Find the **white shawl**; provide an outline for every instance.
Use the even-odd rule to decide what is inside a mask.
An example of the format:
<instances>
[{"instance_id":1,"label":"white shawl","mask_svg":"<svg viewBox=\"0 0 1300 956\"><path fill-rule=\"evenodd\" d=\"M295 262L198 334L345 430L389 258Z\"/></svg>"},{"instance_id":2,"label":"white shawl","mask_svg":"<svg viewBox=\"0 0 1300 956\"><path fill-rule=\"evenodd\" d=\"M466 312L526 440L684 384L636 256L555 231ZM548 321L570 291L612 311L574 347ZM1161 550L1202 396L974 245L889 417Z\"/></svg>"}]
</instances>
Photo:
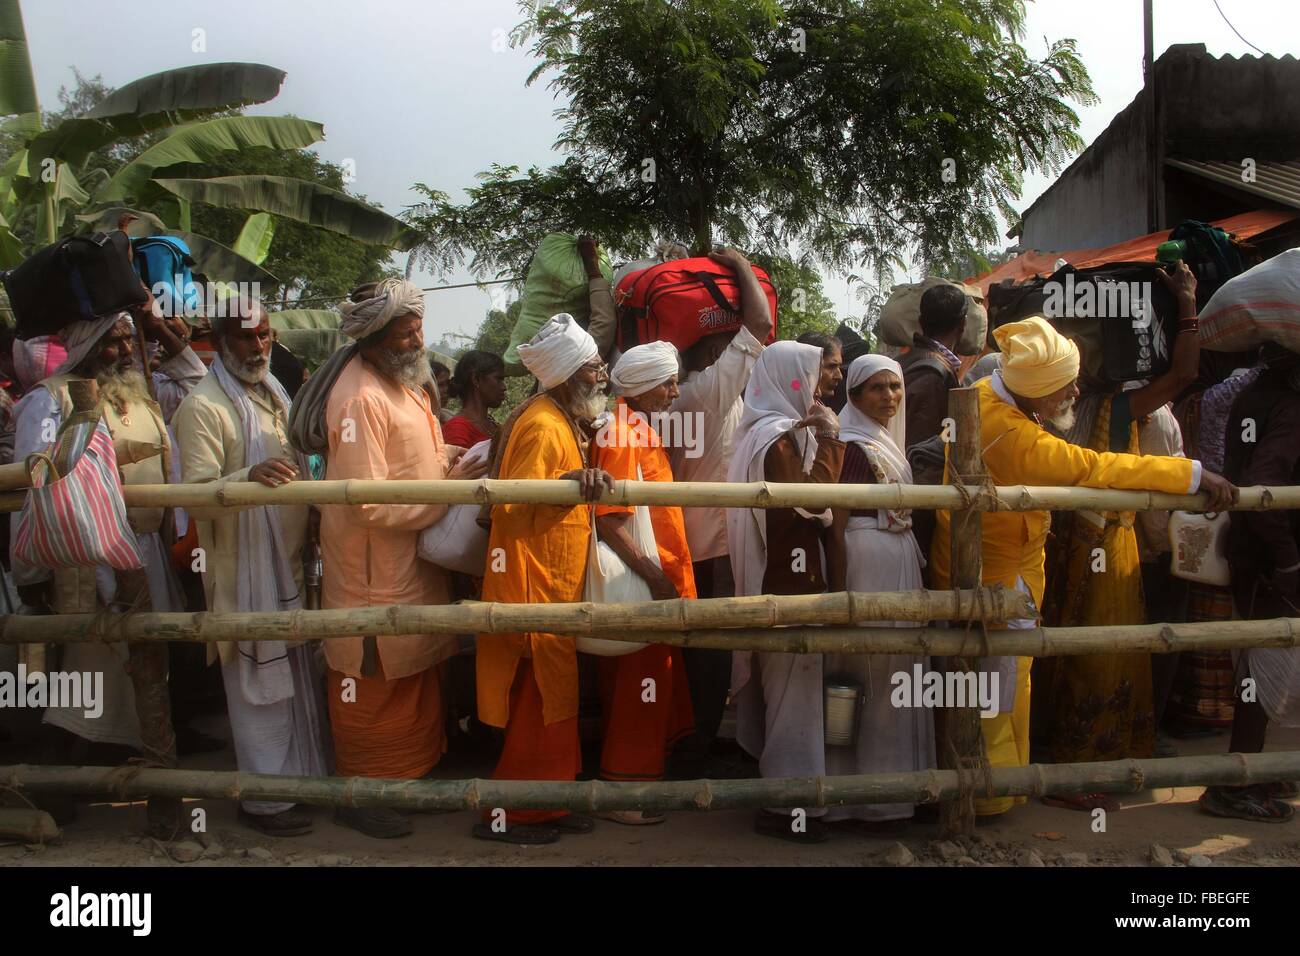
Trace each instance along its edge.
<instances>
[{"instance_id":1,"label":"white shawl","mask_svg":"<svg viewBox=\"0 0 1300 956\"><path fill-rule=\"evenodd\" d=\"M840 439L858 443L875 465L880 465L884 482L911 484L914 478L905 453L906 395L904 390L897 411L886 427L857 408L850 396L840 415ZM846 380L846 395L881 371L893 371L903 381L902 369L898 362L884 355L870 354L861 356L851 364ZM912 526L910 509L899 510L879 509L877 519L879 529L902 533Z\"/></svg>"},{"instance_id":2,"label":"white shawl","mask_svg":"<svg viewBox=\"0 0 1300 956\"><path fill-rule=\"evenodd\" d=\"M771 444L790 432L802 456L804 473L810 472L818 445L809 427L792 431L797 423L807 417L814 404L822 356L820 348L791 341L781 341L767 347L760 355L751 374L744 396L744 411L736 432L739 437L729 467L727 482L756 482L765 480L764 461ZM730 508L727 512L728 542L737 596L760 594L766 565L766 509Z\"/></svg>"},{"instance_id":3,"label":"white shawl","mask_svg":"<svg viewBox=\"0 0 1300 956\"><path fill-rule=\"evenodd\" d=\"M285 550L278 506L258 506L239 512L237 600L239 612L294 610L301 607L301 599L290 562L294 558ZM285 641L238 642L239 681L243 697L251 704L266 705L294 696L293 677ZM246 465L251 467L264 461L267 455L256 413L243 382L228 372L219 354L213 360L211 371L238 413L243 432ZM275 377L269 373L262 384L287 418L290 402L288 395ZM310 471L303 456L297 455L300 476L310 479Z\"/></svg>"}]
</instances>

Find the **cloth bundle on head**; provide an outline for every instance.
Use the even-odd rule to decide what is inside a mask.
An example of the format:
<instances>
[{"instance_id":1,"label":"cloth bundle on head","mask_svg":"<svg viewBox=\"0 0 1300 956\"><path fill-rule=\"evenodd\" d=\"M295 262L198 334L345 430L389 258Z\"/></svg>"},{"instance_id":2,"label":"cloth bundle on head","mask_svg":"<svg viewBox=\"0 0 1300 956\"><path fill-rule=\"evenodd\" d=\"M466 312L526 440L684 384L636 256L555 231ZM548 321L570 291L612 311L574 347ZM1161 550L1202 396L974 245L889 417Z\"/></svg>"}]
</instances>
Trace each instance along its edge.
<instances>
[{"instance_id":1,"label":"cloth bundle on head","mask_svg":"<svg viewBox=\"0 0 1300 956\"><path fill-rule=\"evenodd\" d=\"M627 397L636 397L654 388L680 372L677 348L671 343L660 340L632 347L620 357L610 373L610 382L616 395Z\"/></svg>"},{"instance_id":2,"label":"cloth bundle on head","mask_svg":"<svg viewBox=\"0 0 1300 956\"><path fill-rule=\"evenodd\" d=\"M86 361L94 351L99 342L119 321L124 320L134 328L128 313L124 312L99 317L90 321L77 320L61 328L59 335L67 351L65 359L55 371L55 375L73 371Z\"/></svg>"},{"instance_id":3,"label":"cloth bundle on head","mask_svg":"<svg viewBox=\"0 0 1300 956\"><path fill-rule=\"evenodd\" d=\"M554 316L543 325L528 343L518 346L517 352L526 369L538 379L543 389L548 390L565 382L585 364L598 356L599 350L593 338L566 312Z\"/></svg>"},{"instance_id":4,"label":"cloth bundle on head","mask_svg":"<svg viewBox=\"0 0 1300 956\"><path fill-rule=\"evenodd\" d=\"M1003 380L1010 391L1025 398L1039 398L1057 391L1074 381L1079 375L1080 357L1078 346L1058 332L1042 316L1032 316L1023 320L1003 325L993 331L993 336L1003 356L1001 368Z\"/></svg>"},{"instance_id":5,"label":"cloth bundle on head","mask_svg":"<svg viewBox=\"0 0 1300 956\"><path fill-rule=\"evenodd\" d=\"M14 339L12 350L12 355L15 373L19 383L24 390L51 376L67 357L67 349L58 335L47 335L25 340Z\"/></svg>"},{"instance_id":6,"label":"cloth bundle on head","mask_svg":"<svg viewBox=\"0 0 1300 956\"><path fill-rule=\"evenodd\" d=\"M342 333L355 340L359 340L383 329L396 318L409 314L424 316L424 294L418 286L404 279L388 278L377 284L372 297L356 302L350 300L340 303L339 309L343 316L340 327Z\"/></svg>"}]
</instances>

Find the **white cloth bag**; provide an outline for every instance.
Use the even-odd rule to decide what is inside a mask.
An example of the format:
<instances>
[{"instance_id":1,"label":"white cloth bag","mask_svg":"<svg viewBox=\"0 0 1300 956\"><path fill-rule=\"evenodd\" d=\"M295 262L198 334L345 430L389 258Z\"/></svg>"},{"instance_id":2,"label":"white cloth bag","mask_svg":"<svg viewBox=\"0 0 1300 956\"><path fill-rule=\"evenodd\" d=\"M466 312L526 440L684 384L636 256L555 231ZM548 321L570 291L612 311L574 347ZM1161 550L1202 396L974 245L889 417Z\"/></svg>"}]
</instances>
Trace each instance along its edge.
<instances>
[{"instance_id":1,"label":"white cloth bag","mask_svg":"<svg viewBox=\"0 0 1300 956\"><path fill-rule=\"evenodd\" d=\"M445 514L438 522L421 532L417 545L417 553L420 558L447 570L482 578L485 573L489 535L477 522L482 507L476 503L450 506ZM490 440L484 440L471 447L464 455L467 462L486 459L490 446Z\"/></svg>"},{"instance_id":2,"label":"white cloth bag","mask_svg":"<svg viewBox=\"0 0 1300 956\"><path fill-rule=\"evenodd\" d=\"M600 604L648 601L652 599L649 585L619 557L611 547L598 539L595 524L595 506L592 506L593 522L585 587L585 601ZM658 566L660 563L648 506L637 506L632 509L631 536L640 551ZM613 657L629 655L645 648L647 644L608 640L584 636L576 636L576 651L598 656ZM643 480L638 466L637 481Z\"/></svg>"}]
</instances>

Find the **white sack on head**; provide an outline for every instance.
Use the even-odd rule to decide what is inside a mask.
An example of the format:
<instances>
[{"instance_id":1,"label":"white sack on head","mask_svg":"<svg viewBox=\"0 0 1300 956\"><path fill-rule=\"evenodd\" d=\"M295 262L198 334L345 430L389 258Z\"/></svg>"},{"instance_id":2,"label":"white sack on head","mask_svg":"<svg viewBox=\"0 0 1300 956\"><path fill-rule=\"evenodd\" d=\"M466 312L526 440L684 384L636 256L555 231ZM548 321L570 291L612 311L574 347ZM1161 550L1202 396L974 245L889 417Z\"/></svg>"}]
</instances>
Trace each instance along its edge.
<instances>
[{"instance_id":1,"label":"white sack on head","mask_svg":"<svg viewBox=\"0 0 1300 956\"><path fill-rule=\"evenodd\" d=\"M424 315L424 294L418 286L404 279L388 278L379 283L375 290L375 295L359 302L345 301L338 306L343 318L340 324L340 331L354 340L359 340L384 328L396 318L409 314Z\"/></svg>"},{"instance_id":2,"label":"white sack on head","mask_svg":"<svg viewBox=\"0 0 1300 956\"><path fill-rule=\"evenodd\" d=\"M680 372L677 348L672 343L664 341L656 341L632 347L620 357L610 373L610 382L616 395L627 397L636 397L654 388Z\"/></svg>"},{"instance_id":3,"label":"white sack on head","mask_svg":"<svg viewBox=\"0 0 1300 956\"><path fill-rule=\"evenodd\" d=\"M1290 249L1227 281L1213 294L1199 314L1199 335L1202 348L1217 351L1245 351L1272 341L1292 351L1300 351L1300 249Z\"/></svg>"},{"instance_id":4,"label":"white sack on head","mask_svg":"<svg viewBox=\"0 0 1300 956\"><path fill-rule=\"evenodd\" d=\"M517 350L520 359L529 372L538 378L542 388L548 390L565 382L585 364L600 354L595 341L568 313L559 313L543 325L528 343L519 346Z\"/></svg>"},{"instance_id":5,"label":"white sack on head","mask_svg":"<svg viewBox=\"0 0 1300 956\"><path fill-rule=\"evenodd\" d=\"M101 339L121 320L131 323L130 314L123 312L99 317L90 321L73 321L61 329L59 335L67 350L67 356L55 371L55 375L73 371L89 358Z\"/></svg>"}]
</instances>

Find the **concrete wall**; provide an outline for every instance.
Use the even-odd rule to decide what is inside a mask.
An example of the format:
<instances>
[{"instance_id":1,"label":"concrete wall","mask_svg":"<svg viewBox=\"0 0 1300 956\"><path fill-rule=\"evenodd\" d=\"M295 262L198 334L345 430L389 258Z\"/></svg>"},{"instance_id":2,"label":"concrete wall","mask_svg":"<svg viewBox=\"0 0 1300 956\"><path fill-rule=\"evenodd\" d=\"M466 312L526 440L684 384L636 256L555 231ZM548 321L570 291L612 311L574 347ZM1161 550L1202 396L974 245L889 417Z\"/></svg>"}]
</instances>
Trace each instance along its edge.
<instances>
[{"instance_id":1,"label":"concrete wall","mask_svg":"<svg viewBox=\"0 0 1300 956\"><path fill-rule=\"evenodd\" d=\"M1300 156L1300 63L1295 57L1208 57L1202 44L1173 45L1156 61L1164 155L1188 159L1257 160L1293 160ZM1147 130L1145 105L1140 94L1022 215L1022 247L1046 252L1103 246L1147 233ZM1271 205L1260 197L1230 191L1192 176L1162 167L1159 185L1161 227L1170 228L1187 218L1213 219Z\"/></svg>"}]
</instances>

